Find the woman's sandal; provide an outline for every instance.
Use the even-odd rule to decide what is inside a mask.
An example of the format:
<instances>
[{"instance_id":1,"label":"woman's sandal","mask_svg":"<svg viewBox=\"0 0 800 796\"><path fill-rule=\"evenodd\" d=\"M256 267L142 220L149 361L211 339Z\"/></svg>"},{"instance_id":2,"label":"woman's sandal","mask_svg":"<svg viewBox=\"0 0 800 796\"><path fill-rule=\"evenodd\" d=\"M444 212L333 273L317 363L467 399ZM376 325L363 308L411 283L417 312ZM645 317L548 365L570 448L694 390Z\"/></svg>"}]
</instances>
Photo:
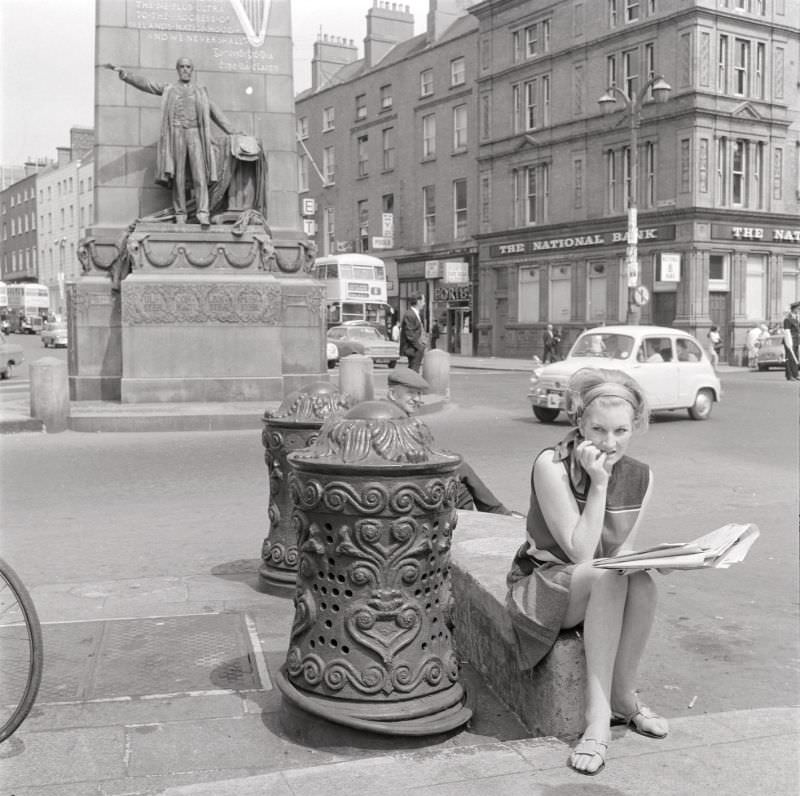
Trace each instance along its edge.
<instances>
[{"instance_id":1,"label":"woman's sandal","mask_svg":"<svg viewBox=\"0 0 800 796\"><path fill-rule=\"evenodd\" d=\"M655 720L664 721L663 717L657 714L645 706L637 704L636 710L627 715L613 714L611 722L612 726L617 725L624 725L629 726L637 733L650 738L659 739L665 738L668 734L668 730L663 732L656 732L652 730L652 725L648 726L648 722Z\"/></svg>"},{"instance_id":2,"label":"woman's sandal","mask_svg":"<svg viewBox=\"0 0 800 796\"><path fill-rule=\"evenodd\" d=\"M599 773L605 766L605 759L608 746L608 743L592 738L582 738L576 746L570 757L570 766L577 772L586 775L593 776ZM599 757L600 763L595 769L584 769L576 768L575 763L576 756L580 756Z\"/></svg>"}]
</instances>

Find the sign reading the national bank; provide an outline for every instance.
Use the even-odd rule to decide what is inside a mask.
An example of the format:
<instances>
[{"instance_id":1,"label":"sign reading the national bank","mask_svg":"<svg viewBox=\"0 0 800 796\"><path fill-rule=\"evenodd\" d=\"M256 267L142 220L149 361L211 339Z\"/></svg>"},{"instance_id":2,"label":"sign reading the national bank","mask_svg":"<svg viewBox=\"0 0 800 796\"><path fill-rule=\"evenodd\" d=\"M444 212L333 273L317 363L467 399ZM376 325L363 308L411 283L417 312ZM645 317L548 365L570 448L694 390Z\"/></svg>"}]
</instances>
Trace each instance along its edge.
<instances>
[{"instance_id":1,"label":"sign reading the national bank","mask_svg":"<svg viewBox=\"0 0 800 796\"><path fill-rule=\"evenodd\" d=\"M559 237L527 238L519 241L490 245L489 250L490 257L502 257L534 254L539 252L562 251L570 249L623 244L627 242L627 230L616 230L608 232L590 233ZM638 238L639 242L675 240L675 225L643 228L638 229Z\"/></svg>"}]
</instances>

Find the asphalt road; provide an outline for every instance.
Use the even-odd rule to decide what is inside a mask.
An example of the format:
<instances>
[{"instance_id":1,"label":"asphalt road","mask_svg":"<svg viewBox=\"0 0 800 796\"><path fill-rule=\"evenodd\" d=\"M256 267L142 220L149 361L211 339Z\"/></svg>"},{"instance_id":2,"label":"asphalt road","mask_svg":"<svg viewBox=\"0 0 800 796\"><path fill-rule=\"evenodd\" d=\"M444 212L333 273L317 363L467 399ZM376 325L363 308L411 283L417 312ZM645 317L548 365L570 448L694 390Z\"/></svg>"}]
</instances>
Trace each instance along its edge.
<instances>
[{"instance_id":1,"label":"asphalt road","mask_svg":"<svg viewBox=\"0 0 800 796\"><path fill-rule=\"evenodd\" d=\"M640 542L686 541L728 522L755 522L763 532L745 562L725 571L677 573L661 577L661 598L656 626L641 673L643 700L667 716L705 712L797 704L800 662L797 615L798 569L797 516L798 392L781 374L738 371L723 374L724 399L707 422L693 422L683 412L658 416L647 433L633 443L631 454L650 463L657 486ZM35 591L36 585L206 573L223 564L257 557L266 532L266 474L259 432L131 434L23 434L0 439L0 522L3 552ZM534 419L526 400L527 373L464 371L452 374L452 405L425 418L441 447L461 452L509 507L526 510L531 463L537 451L565 433L567 424L542 425ZM378 385L386 375L379 369Z\"/></svg>"}]
</instances>

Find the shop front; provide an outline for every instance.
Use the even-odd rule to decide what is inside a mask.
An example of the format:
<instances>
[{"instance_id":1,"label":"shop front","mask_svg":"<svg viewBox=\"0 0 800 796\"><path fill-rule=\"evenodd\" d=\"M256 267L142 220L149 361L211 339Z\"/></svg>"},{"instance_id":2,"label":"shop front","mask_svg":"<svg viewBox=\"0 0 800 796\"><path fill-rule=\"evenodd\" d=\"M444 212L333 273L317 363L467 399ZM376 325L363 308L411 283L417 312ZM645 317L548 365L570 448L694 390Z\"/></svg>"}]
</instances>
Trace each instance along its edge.
<instances>
[{"instance_id":1,"label":"shop front","mask_svg":"<svg viewBox=\"0 0 800 796\"><path fill-rule=\"evenodd\" d=\"M642 217L639 227L639 273L631 281L625 267L626 230L619 225L553 228L503 236L482 236L480 251L480 298L476 327L478 355L541 357L543 332L548 322L560 330L564 354L583 328L626 322L629 300L638 302L639 323L684 328L705 344L710 325L718 325L724 344L722 361L741 364L747 330L757 323L779 325L790 302L800 299L800 230L795 219L770 216L770 223L725 212L696 215L664 211L656 224Z\"/></svg>"}]
</instances>

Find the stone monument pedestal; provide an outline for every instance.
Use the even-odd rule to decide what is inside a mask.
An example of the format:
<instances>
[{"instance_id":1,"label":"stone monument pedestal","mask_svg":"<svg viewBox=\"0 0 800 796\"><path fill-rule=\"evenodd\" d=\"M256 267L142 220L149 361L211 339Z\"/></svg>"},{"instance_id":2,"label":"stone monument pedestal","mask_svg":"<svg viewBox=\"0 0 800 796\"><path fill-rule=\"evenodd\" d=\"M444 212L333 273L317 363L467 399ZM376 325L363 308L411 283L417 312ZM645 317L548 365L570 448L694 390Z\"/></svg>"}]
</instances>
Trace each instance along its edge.
<instances>
[{"instance_id":1,"label":"stone monument pedestal","mask_svg":"<svg viewBox=\"0 0 800 796\"><path fill-rule=\"evenodd\" d=\"M296 239L273 239L264 225L253 225L237 230L225 224L203 229L198 225L143 221L113 243L109 238L91 238L85 243L83 257L90 268L108 271L110 280L87 274L72 287L76 343L71 370L71 396L73 400L119 400L123 403L267 401L282 399L286 393L328 376L323 337L324 288L304 272L310 260L308 245Z\"/></svg>"}]
</instances>

